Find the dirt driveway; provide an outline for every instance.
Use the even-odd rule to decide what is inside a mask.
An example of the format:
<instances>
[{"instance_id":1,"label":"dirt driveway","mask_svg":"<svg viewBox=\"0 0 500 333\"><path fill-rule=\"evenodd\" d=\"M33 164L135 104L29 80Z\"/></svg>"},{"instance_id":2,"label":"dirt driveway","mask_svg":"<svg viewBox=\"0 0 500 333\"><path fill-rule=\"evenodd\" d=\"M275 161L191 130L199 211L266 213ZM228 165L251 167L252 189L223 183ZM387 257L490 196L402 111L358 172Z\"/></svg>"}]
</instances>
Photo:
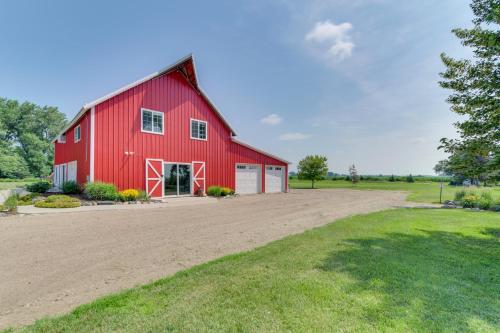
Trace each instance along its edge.
<instances>
[{"instance_id":1,"label":"dirt driveway","mask_svg":"<svg viewBox=\"0 0 500 333\"><path fill-rule=\"evenodd\" d=\"M338 218L354 214L370 212L404 204L405 193L385 191L356 191L339 189L335 190L295 190L288 194L274 194L245 196L221 200L214 204L197 206L159 208L140 210L107 211L6 217L0 219L0 329L10 325L28 323L44 316L67 312L79 304L91 301L97 297L163 277L185 268L228 254L250 249L276 239L333 221Z\"/></svg>"}]
</instances>

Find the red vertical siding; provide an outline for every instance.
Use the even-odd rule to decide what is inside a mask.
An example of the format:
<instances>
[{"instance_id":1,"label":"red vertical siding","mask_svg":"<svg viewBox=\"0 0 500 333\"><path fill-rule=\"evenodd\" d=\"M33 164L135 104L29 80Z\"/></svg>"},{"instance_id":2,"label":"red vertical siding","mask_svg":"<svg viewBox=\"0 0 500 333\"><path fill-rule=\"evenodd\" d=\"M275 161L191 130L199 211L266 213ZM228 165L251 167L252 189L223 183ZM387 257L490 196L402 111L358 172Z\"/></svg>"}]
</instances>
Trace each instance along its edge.
<instances>
[{"instance_id":1,"label":"red vertical siding","mask_svg":"<svg viewBox=\"0 0 500 333\"><path fill-rule=\"evenodd\" d=\"M188 82L179 72L173 72L145 82L95 106L95 156L94 179L114 183L121 189L128 188L138 188L145 189L145 158L163 159L165 161L189 163L193 161L206 161L206 186L219 185L235 188L235 163L261 164L262 168L262 189L265 189L265 164L288 166L284 163L234 142L230 138L230 130L198 92ZM156 110L164 113L164 135L141 132L141 108ZM207 121L208 141L190 139L190 118Z\"/></svg>"},{"instance_id":2,"label":"red vertical siding","mask_svg":"<svg viewBox=\"0 0 500 333\"><path fill-rule=\"evenodd\" d=\"M71 128L66 131L66 143L55 142L55 149L54 164L56 165L66 163L77 160L77 182L82 184L86 182L90 172L90 142L89 138L90 134L90 116L88 111ZM74 141L74 130L79 124L81 127L81 140L76 143Z\"/></svg>"}]
</instances>

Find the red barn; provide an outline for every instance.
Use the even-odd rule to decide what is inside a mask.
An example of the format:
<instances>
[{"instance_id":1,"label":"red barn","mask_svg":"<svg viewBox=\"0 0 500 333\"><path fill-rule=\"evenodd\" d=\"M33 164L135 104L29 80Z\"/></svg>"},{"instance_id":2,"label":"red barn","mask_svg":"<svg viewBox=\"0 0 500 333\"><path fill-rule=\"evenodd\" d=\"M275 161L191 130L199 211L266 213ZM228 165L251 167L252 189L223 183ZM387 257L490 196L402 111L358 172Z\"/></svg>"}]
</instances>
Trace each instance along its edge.
<instances>
[{"instance_id":1,"label":"red barn","mask_svg":"<svg viewBox=\"0 0 500 333\"><path fill-rule=\"evenodd\" d=\"M241 193L284 192L287 188L287 175L289 162L237 140L233 129L199 86L197 78L193 56L189 55L168 67L83 106L76 116L55 140L54 183L59 187L65 180L75 180L81 184L94 181L114 183L120 190L132 188L145 190L153 197L192 195L213 185L230 187Z\"/></svg>"}]
</instances>

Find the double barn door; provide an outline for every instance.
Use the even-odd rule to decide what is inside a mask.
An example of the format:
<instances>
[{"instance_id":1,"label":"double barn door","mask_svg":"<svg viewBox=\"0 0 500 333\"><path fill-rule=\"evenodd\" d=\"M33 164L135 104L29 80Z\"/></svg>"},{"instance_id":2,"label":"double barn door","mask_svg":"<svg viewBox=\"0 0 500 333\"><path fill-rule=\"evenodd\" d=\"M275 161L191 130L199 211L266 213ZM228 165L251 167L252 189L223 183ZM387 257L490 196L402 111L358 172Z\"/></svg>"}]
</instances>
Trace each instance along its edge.
<instances>
[{"instance_id":1,"label":"double barn door","mask_svg":"<svg viewBox=\"0 0 500 333\"><path fill-rule=\"evenodd\" d=\"M146 159L146 190L149 195L154 198L158 198L168 196L179 196L196 194L201 189L205 192L205 162L194 161L190 163L173 162L169 162L159 159Z\"/></svg>"}]
</instances>

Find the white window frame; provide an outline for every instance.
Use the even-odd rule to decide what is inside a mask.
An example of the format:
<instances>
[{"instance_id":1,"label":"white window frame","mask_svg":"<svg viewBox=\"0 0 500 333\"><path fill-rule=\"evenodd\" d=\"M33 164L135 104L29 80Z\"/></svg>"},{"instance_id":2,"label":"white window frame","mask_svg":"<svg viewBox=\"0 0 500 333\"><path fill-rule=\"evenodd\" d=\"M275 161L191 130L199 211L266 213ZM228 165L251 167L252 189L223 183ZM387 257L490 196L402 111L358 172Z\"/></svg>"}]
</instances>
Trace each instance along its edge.
<instances>
[{"instance_id":1,"label":"white window frame","mask_svg":"<svg viewBox=\"0 0 500 333\"><path fill-rule=\"evenodd\" d=\"M74 128L74 143L76 143L80 141L81 141L81 125L79 125ZM79 134L77 139L77 133ZM77 130L78 128L78 132Z\"/></svg>"},{"instance_id":2,"label":"white window frame","mask_svg":"<svg viewBox=\"0 0 500 333\"><path fill-rule=\"evenodd\" d=\"M141 108L141 132L147 133L151 134L164 135L165 128L165 124L164 113L159 111L149 109L145 108ZM162 131L160 132L155 132L154 130L148 131L149 130L144 130L143 123L143 115L145 111L147 112L151 112L152 114L152 122L153 120L153 115L159 115L161 116L162 126ZM153 122L152 124L152 129L154 129Z\"/></svg>"},{"instance_id":3,"label":"white window frame","mask_svg":"<svg viewBox=\"0 0 500 333\"><path fill-rule=\"evenodd\" d=\"M61 143L66 143L66 133L64 133L60 135L58 139L58 142Z\"/></svg>"},{"instance_id":4,"label":"white window frame","mask_svg":"<svg viewBox=\"0 0 500 333\"><path fill-rule=\"evenodd\" d=\"M194 140L207 141L208 139L208 125L207 121L202 120L193 118L190 118L190 138ZM199 123L204 123L205 125L205 138L201 138L193 137L192 128L193 121L195 121ZM198 134L199 132L199 127L198 129Z\"/></svg>"}]
</instances>

